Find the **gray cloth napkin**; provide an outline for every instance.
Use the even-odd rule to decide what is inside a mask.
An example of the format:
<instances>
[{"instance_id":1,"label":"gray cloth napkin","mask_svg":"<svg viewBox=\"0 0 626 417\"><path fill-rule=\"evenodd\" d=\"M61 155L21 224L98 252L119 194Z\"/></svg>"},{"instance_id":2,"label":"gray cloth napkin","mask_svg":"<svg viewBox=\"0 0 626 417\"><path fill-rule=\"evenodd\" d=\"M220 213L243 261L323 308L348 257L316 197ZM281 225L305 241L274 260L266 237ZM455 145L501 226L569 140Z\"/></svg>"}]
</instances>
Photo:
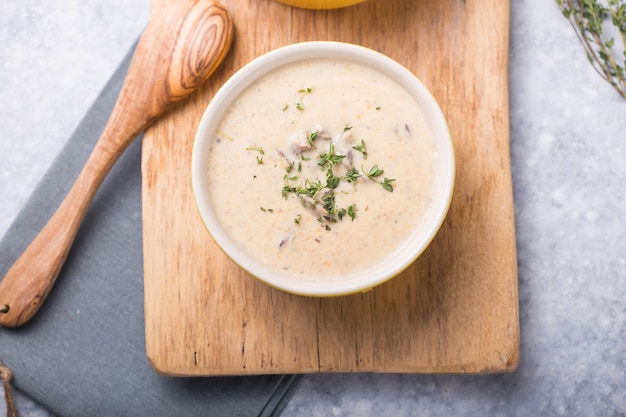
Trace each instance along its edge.
<instances>
[{"instance_id":1,"label":"gray cloth napkin","mask_svg":"<svg viewBox=\"0 0 626 417\"><path fill-rule=\"evenodd\" d=\"M141 199L141 139L138 138L116 164L96 196L56 284L44 305L30 322L18 329L0 328L0 354L4 363L13 370L15 386L57 414L64 416L273 416L279 415L299 377L291 375L199 378L167 378L155 373L146 359L144 323ZM49 218L69 189L101 133L119 93L131 59L133 48L109 81L0 243L0 277L4 276L11 265Z\"/></svg>"}]
</instances>

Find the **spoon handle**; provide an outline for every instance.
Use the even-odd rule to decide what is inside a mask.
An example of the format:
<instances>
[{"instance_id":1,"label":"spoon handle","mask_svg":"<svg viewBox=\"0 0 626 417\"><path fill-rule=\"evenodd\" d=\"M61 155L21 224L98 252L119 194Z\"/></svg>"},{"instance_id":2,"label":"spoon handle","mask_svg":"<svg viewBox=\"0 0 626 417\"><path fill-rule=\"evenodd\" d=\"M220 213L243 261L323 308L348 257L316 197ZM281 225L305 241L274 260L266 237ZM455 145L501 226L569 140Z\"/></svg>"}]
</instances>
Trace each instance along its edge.
<instances>
[{"instance_id":1,"label":"spoon handle","mask_svg":"<svg viewBox=\"0 0 626 417\"><path fill-rule=\"evenodd\" d=\"M10 327L19 326L29 320L37 311L49 293L67 256L82 221L99 186L118 156L111 154L107 155L101 146L97 146L93 152L67 195L48 222L9 270L0 284L0 307L4 313L0 314L0 324Z\"/></svg>"},{"instance_id":2,"label":"spoon handle","mask_svg":"<svg viewBox=\"0 0 626 417\"><path fill-rule=\"evenodd\" d=\"M174 104L189 95L212 74L228 52L233 36L232 22L223 6L211 0L178 0L151 20L139 42L119 97L108 122L93 151L69 192L49 221L13 265L0 283L0 326L17 327L25 323L37 312L52 288L71 247L81 223L97 190L115 162L137 135Z\"/></svg>"}]
</instances>

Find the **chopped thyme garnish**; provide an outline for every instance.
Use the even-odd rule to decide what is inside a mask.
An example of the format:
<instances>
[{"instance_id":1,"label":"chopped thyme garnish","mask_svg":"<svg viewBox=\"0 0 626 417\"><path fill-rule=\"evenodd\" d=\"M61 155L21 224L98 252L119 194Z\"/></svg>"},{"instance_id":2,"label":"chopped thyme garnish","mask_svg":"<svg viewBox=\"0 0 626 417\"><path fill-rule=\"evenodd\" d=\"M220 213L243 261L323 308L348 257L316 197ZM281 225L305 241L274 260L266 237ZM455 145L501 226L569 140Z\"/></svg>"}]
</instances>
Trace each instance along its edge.
<instances>
[{"instance_id":1,"label":"chopped thyme garnish","mask_svg":"<svg viewBox=\"0 0 626 417\"><path fill-rule=\"evenodd\" d=\"M330 213L331 214L336 214L337 210L337 208L335 204L335 195L334 191L329 189L329 190L324 193L321 198L322 206L326 212Z\"/></svg>"},{"instance_id":2,"label":"chopped thyme garnish","mask_svg":"<svg viewBox=\"0 0 626 417\"><path fill-rule=\"evenodd\" d=\"M382 183L381 184L383 188L384 189L390 192L393 192L393 188L391 184L391 183L395 181L395 179L390 179L385 177Z\"/></svg>"},{"instance_id":3,"label":"chopped thyme garnish","mask_svg":"<svg viewBox=\"0 0 626 417\"><path fill-rule=\"evenodd\" d=\"M315 215L315 217L326 230L331 231L331 224L350 218L353 222L357 216L357 208L355 204L341 207L336 195L351 195L348 191L340 187L342 183L352 184L356 191L357 183L361 178L379 183L385 191L393 192L393 178L382 177L385 171L377 165L367 169L362 166L360 170L352 166L352 156L349 152L345 155L337 152L334 141L330 140L326 152L316 152L316 141L320 136L321 129L317 129L310 132L307 137L308 147L304 150L293 154L300 156L300 160L290 161L283 176L282 197L287 200L291 195L300 202L303 208ZM312 159L316 160L317 164L324 173L325 179L320 181L314 173L312 177L307 177L308 172L316 163L305 164ZM367 160L368 155L365 141L361 139L360 144L350 147L362 154L363 160ZM298 213L293 219L294 224L300 224L302 220L302 213ZM343 133L351 130L352 126L346 124L343 129ZM311 92L311 88L298 91L305 95ZM246 148L264 154L263 149L256 148ZM349 163L343 162L350 154ZM324 142L328 139L324 132ZM271 209L260 208L265 212Z\"/></svg>"},{"instance_id":4,"label":"chopped thyme garnish","mask_svg":"<svg viewBox=\"0 0 626 417\"><path fill-rule=\"evenodd\" d=\"M289 107L289 104L285 104L282 109L283 112L287 111Z\"/></svg>"},{"instance_id":5,"label":"chopped thyme garnish","mask_svg":"<svg viewBox=\"0 0 626 417\"><path fill-rule=\"evenodd\" d=\"M361 178L361 174L357 169L353 168L344 176L344 180L350 183L355 183L360 176Z\"/></svg>"},{"instance_id":6,"label":"chopped thyme garnish","mask_svg":"<svg viewBox=\"0 0 626 417\"><path fill-rule=\"evenodd\" d=\"M261 155L256 157L257 164L263 164L263 160L264 150L260 147L249 147L245 149L249 151L256 151L260 153Z\"/></svg>"},{"instance_id":7,"label":"chopped thyme garnish","mask_svg":"<svg viewBox=\"0 0 626 417\"><path fill-rule=\"evenodd\" d=\"M332 189L336 189L339 184L342 178L334 175L333 171L330 167L327 172L326 181L326 187Z\"/></svg>"},{"instance_id":8,"label":"chopped thyme garnish","mask_svg":"<svg viewBox=\"0 0 626 417\"><path fill-rule=\"evenodd\" d=\"M289 193L296 192L296 188L291 186L285 185L284 185L282 189L282 195L284 199L287 199Z\"/></svg>"},{"instance_id":9,"label":"chopped thyme garnish","mask_svg":"<svg viewBox=\"0 0 626 417\"><path fill-rule=\"evenodd\" d=\"M327 219L323 217L318 217L317 220L319 222L324 226L325 230L330 231L331 229L330 227L326 222Z\"/></svg>"},{"instance_id":10,"label":"chopped thyme garnish","mask_svg":"<svg viewBox=\"0 0 626 417\"><path fill-rule=\"evenodd\" d=\"M363 157L364 161L365 160L367 159L367 155L366 146L364 140L362 139L360 145L356 145L352 147L354 149L362 153Z\"/></svg>"},{"instance_id":11,"label":"chopped thyme garnish","mask_svg":"<svg viewBox=\"0 0 626 417\"><path fill-rule=\"evenodd\" d=\"M371 180L379 182L385 191L393 192L393 186L390 184L396 180L385 177L383 181L377 181L375 178L380 176L385 172L376 165L367 172L363 171L368 177Z\"/></svg>"},{"instance_id":12,"label":"chopped thyme garnish","mask_svg":"<svg viewBox=\"0 0 626 417\"><path fill-rule=\"evenodd\" d=\"M314 182L307 178L305 181L305 184L304 189L300 188L297 192L298 194L302 194L307 195L312 198L315 198L317 194L322 188L321 181L316 181Z\"/></svg>"},{"instance_id":13,"label":"chopped thyme garnish","mask_svg":"<svg viewBox=\"0 0 626 417\"><path fill-rule=\"evenodd\" d=\"M329 152L320 154L320 160L318 163L322 169L328 166L332 169L336 164L340 163L347 155L341 155L335 154L334 144L331 142L329 145Z\"/></svg>"},{"instance_id":14,"label":"chopped thyme garnish","mask_svg":"<svg viewBox=\"0 0 626 417\"><path fill-rule=\"evenodd\" d=\"M219 136L223 137L228 140L232 142L233 140L234 142L234 138L220 131L216 131L216 134Z\"/></svg>"},{"instance_id":15,"label":"chopped thyme garnish","mask_svg":"<svg viewBox=\"0 0 626 417\"><path fill-rule=\"evenodd\" d=\"M384 173L384 170L381 170L378 166L378 165L373 166L368 172L363 171L367 176L370 179L372 179L381 175Z\"/></svg>"},{"instance_id":16,"label":"chopped thyme garnish","mask_svg":"<svg viewBox=\"0 0 626 417\"><path fill-rule=\"evenodd\" d=\"M271 208L265 209L265 208L261 206L261 208L260 206L261 211L265 212L274 213L274 210Z\"/></svg>"},{"instance_id":17,"label":"chopped thyme garnish","mask_svg":"<svg viewBox=\"0 0 626 417\"><path fill-rule=\"evenodd\" d=\"M313 88L312 87L308 87L298 90L298 93L302 93L300 101L297 103L296 104L296 108L301 111L305 110L304 109L304 106L303 101L304 97L312 92Z\"/></svg>"},{"instance_id":18,"label":"chopped thyme garnish","mask_svg":"<svg viewBox=\"0 0 626 417\"><path fill-rule=\"evenodd\" d=\"M348 215L351 217L351 218L353 222L356 216L356 205L352 204L354 205L350 205L347 210Z\"/></svg>"},{"instance_id":19,"label":"chopped thyme garnish","mask_svg":"<svg viewBox=\"0 0 626 417\"><path fill-rule=\"evenodd\" d=\"M316 148L315 144L314 142L317 137L319 133L319 131L317 130L311 132L307 139L308 141L308 142L312 148Z\"/></svg>"},{"instance_id":20,"label":"chopped thyme garnish","mask_svg":"<svg viewBox=\"0 0 626 417\"><path fill-rule=\"evenodd\" d=\"M256 151L263 155L264 155L264 150L260 147L247 147L246 150L252 151Z\"/></svg>"}]
</instances>

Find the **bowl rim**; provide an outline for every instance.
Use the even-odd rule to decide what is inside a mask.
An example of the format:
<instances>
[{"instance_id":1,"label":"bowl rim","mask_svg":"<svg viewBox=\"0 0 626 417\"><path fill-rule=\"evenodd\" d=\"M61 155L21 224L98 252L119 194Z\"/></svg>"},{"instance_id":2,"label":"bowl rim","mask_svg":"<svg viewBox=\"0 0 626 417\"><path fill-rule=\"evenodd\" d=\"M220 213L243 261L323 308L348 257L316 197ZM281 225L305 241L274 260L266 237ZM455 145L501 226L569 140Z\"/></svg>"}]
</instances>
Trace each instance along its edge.
<instances>
[{"instance_id":1,"label":"bowl rim","mask_svg":"<svg viewBox=\"0 0 626 417\"><path fill-rule=\"evenodd\" d=\"M393 59L379 52L360 45L333 41L308 41L280 47L255 58L235 72L220 88L205 109L194 139L191 161L191 183L195 203L204 226L214 241L231 260L254 277L275 288L294 294L319 297L338 296L367 291L398 275L414 262L426 249L434 238L444 221L451 203L454 187L456 171L453 144L445 117L435 98L416 75ZM437 147L439 172L432 205L426 219L392 255L390 259L345 280L309 280L288 278L256 263L228 237L212 210L206 179L206 164L208 149L223 115L233 102L245 89L262 76L285 65L304 60L324 58L342 60L363 64L388 76L406 90L417 100L433 133Z\"/></svg>"}]
</instances>

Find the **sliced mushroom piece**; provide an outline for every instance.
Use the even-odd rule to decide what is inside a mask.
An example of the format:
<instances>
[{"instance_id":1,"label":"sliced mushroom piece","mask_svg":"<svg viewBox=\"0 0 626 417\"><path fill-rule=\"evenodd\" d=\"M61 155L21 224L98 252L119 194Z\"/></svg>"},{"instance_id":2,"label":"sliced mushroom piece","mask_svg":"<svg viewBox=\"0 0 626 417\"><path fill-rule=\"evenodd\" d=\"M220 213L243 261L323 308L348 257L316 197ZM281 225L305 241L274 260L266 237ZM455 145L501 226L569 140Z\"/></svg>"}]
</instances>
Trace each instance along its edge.
<instances>
[{"instance_id":1,"label":"sliced mushroom piece","mask_svg":"<svg viewBox=\"0 0 626 417\"><path fill-rule=\"evenodd\" d=\"M293 155L300 155L305 152L313 149L312 143L308 140L310 135L306 130L302 129L295 133L289 138L290 150Z\"/></svg>"},{"instance_id":2,"label":"sliced mushroom piece","mask_svg":"<svg viewBox=\"0 0 626 417\"><path fill-rule=\"evenodd\" d=\"M287 245L287 244L293 240L296 234L294 231L292 231L287 234L287 235L283 237L279 243L278 247L281 248L282 248Z\"/></svg>"}]
</instances>

